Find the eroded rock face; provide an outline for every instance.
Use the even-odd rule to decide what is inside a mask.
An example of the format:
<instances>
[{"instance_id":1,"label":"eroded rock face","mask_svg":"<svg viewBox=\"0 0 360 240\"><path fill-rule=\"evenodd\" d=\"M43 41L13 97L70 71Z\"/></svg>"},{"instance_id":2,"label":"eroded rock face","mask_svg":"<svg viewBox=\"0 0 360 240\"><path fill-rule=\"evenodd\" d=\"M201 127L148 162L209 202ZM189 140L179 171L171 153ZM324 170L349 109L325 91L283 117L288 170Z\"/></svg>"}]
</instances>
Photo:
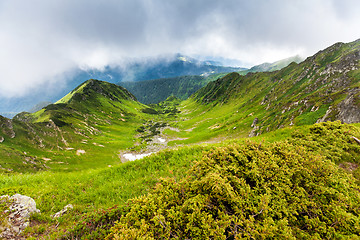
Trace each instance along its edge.
<instances>
[{"instance_id":1,"label":"eroded rock face","mask_svg":"<svg viewBox=\"0 0 360 240\"><path fill-rule=\"evenodd\" d=\"M10 137L11 138L15 138L15 134L16 135L13 129L13 127L12 120L8 119L4 117L0 116L0 130L2 130L2 133Z\"/></svg>"},{"instance_id":2,"label":"eroded rock face","mask_svg":"<svg viewBox=\"0 0 360 240\"><path fill-rule=\"evenodd\" d=\"M360 89L352 89L347 96L346 99L341 102L337 107L338 112L339 112L337 117L341 122L348 123L355 123L360 122Z\"/></svg>"},{"instance_id":3,"label":"eroded rock face","mask_svg":"<svg viewBox=\"0 0 360 240\"><path fill-rule=\"evenodd\" d=\"M12 196L5 195L0 197L0 201L8 203L8 208L5 212L9 214L3 222L1 223L0 228L1 233L0 234L0 238L5 239L17 239L17 237L25 228L29 226L29 219L31 214L40 212L40 210L36 208L36 202L30 197L19 194L16 194Z\"/></svg>"}]
</instances>

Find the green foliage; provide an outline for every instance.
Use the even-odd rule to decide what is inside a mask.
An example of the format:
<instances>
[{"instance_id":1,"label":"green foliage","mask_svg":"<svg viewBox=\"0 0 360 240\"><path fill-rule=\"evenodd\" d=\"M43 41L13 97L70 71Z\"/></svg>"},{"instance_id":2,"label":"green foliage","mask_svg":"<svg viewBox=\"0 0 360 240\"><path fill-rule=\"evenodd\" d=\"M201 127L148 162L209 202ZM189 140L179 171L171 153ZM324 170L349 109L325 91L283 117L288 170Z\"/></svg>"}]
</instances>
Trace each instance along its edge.
<instances>
[{"instance_id":1,"label":"green foliage","mask_svg":"<svg viewBox=\"0 0 360 240\"><path fill-rule=\"evenodd\" d=\"M268 145L246 142L246 144L215 148L203 155L202 159L190 170L186 178L180 181L172 179L164 179L151 194L129 201L129 207L112 229L108 239L160 239L164 238L195 239L243 239L281 238L286 239L316 239L350 237L354 237L360 234L359 202L360 198L359 192L353 190L355 180L342 171L333 163L318 155L313 154L304 148L287 143L277 143Z\"/></svg>"},{"instance_id":2,"label":"green foliage","mask_svg":"<svg viewBox=\"0 0 360 240\"><path fill-rule=\"evenodd\" d=\"M345 124L341 124L340 120L335 122L326 122L312 125L301 131L293 131L292 136L291 142L296 145L302 146L307 148L311 151L318 153L337 164L344 162L350 162L360 164L360 145L354 140L350 137L360 135L359 129L351 125Z\"/></svg>"}]
</instances>

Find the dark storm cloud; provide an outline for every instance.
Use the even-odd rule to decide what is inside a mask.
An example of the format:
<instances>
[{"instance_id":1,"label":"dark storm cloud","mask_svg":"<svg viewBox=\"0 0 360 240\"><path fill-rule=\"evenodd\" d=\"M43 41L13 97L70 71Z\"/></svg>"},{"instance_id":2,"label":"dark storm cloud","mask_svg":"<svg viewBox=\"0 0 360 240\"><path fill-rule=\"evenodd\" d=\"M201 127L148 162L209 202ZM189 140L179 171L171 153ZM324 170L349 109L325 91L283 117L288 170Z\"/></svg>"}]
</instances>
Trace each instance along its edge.
<instances>
[{"instance_id":1,"label":"dark storm cloud","mask_svg":"<svg viewBox=\"0 0 360 240\"><path fill-rule=\"evenodd\" d=\"M238 59L249 64L256 64L265 61L271 61L297 54L309 55L337 41L352 41L359 37L358 31L360 22L360 3L355 0L178 0L104 0L100 1L88 0L63 0L59 1L33 0L2 0L0 4L0 96L9 96L24 95L39 85L56 85L64 80L64 73L68 73L70 69L78 67L94 67L99 69L109 64L125 66L127 61L133 59L179 52L191 55L217 56Z\"/></svg>"}]
</instances>

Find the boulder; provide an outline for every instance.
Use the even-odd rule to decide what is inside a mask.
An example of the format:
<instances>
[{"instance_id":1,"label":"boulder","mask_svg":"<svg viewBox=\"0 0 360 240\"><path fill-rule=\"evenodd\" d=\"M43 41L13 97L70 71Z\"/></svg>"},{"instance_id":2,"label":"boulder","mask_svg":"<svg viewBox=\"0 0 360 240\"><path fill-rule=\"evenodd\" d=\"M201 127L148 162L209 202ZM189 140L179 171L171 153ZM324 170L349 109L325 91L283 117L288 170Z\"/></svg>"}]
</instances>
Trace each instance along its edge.
<instances>
[{"instance_id":1,"label":"boulder","mask_svg":"<svg viewBox=\"0 0 360 240\"><path fill-rule=\"evenodd\" d=\"M20 194L16 194L10 197L9 195L0 196L0 202L6 202L8 206L8 210L5 211L5 213L8 213L7 219L1 223L0 228L1 233L0 234L0 238L7 239L15 239L25 228L29 226L29 219L32 213L40 213L40 210L36 208L36 202L30 197Z\"/></svg>"}]
</instances>

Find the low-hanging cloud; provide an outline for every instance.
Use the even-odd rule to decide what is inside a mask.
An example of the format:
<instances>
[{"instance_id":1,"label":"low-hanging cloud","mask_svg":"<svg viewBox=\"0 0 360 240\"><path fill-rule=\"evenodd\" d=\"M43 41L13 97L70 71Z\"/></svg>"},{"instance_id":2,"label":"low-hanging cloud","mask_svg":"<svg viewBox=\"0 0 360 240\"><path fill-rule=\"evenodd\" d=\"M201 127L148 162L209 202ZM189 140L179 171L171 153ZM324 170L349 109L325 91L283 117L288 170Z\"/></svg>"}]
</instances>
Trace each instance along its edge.
<instances>
[{"instance_id":1,"label":"low-hanging cloud","mask_svg":"<svg viewBox=\"0 0 360 240\"><path fill-rule=\"evenodd\" d=\"M162 0L106 0L102 1L88 0L60 0L56 1L36 0L2 0L0 4L0 97L24 96L34 91L39 85L63 86L70 69L91 67L100 69L111 64L125 65L129 59L139 58L179 52L190 55L217 56L241 60L249 65L272 61L298 54L309 55L338 41L348 42L359 38L360 20L360 2L353 0L271 0L267 1L261 0L176 0L172 1Z\"/></svg>"}]
</instances>

